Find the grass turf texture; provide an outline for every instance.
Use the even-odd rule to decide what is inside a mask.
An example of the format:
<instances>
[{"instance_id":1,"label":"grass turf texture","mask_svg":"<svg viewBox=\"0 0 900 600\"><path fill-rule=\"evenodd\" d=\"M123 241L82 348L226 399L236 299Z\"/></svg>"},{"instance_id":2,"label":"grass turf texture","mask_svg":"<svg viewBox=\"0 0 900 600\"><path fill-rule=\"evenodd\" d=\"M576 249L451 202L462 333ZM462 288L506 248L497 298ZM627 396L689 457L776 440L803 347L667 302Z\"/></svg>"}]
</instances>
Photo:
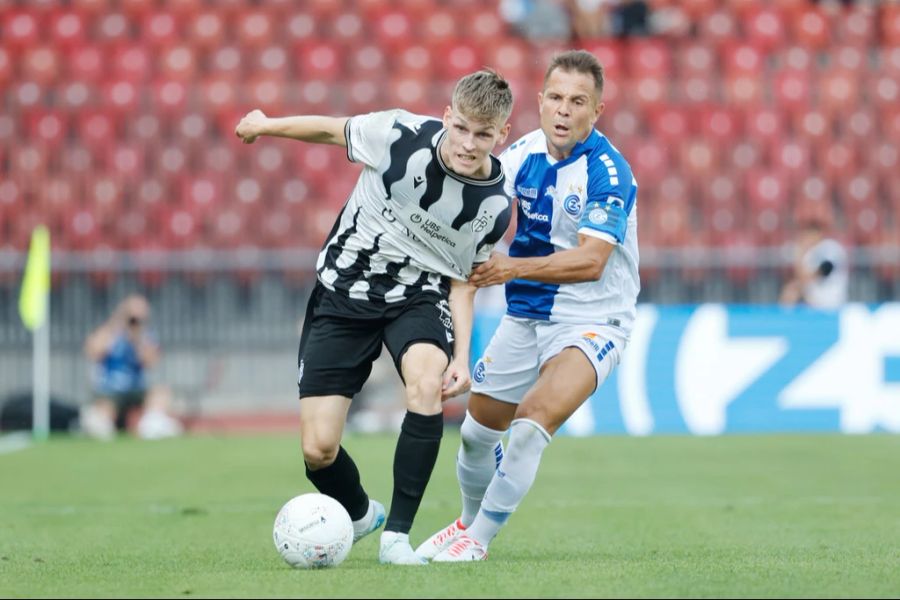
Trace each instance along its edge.
<instances>
[{"instance_id":1,"label":"grass turf texture","mask_svg":"<svg viewBox=\"0 0 900 600\"><path fill-rule=\"evenodd\" d=\"M292 496L313 490L303 475L297 439L286 437L196 437L156 443L124 439L107 444L64 438L0 457L0 597L482 597L713 596L796 597L897 596L900 592L900 436L809 436L559 438L547 449L536 485L493 545L487 563L403 568L377 564L377 533L361 541L340 568L318 571L291 570L277 554L270 535L276 510ZM415 545L458 514L459 504L454 467L458 435L448 434L411 538ZM390 500L393 436L345 438L345 445L359 464L368 492L387 504Z\"/></svg>"}]
</instances>

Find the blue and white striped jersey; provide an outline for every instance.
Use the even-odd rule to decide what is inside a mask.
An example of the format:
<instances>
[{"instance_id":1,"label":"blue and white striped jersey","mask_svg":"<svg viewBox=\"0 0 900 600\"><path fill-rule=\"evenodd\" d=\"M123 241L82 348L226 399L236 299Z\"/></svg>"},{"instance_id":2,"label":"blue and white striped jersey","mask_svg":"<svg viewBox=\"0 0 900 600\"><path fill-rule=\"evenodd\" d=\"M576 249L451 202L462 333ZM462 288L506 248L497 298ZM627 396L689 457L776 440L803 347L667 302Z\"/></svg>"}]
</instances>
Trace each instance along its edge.
<instances>
[{"instance_id":1,"label":"blue and white striped jersey","mask_svg":"<svg viewBox=\"0 0 900 600\"><path fill-rule=\"evenodd\" d=\"M628 333L633 325L639 288L636 198L637 184L630 167L621 154L602 134L594 130L584 142L577 144L567 159L558 161L549 154L545 136L540 129L523 136L500 156L506 176L506 192L518 200L516 235L508 253L513 257L547 256L555 252L577 247L579 234L594 236L616 245L600 279L596 281L567 284L549 284L518 279L506 283L507 313L512 316L568 323L606 323L618 326Z\"/></svg>"}]
</instances>

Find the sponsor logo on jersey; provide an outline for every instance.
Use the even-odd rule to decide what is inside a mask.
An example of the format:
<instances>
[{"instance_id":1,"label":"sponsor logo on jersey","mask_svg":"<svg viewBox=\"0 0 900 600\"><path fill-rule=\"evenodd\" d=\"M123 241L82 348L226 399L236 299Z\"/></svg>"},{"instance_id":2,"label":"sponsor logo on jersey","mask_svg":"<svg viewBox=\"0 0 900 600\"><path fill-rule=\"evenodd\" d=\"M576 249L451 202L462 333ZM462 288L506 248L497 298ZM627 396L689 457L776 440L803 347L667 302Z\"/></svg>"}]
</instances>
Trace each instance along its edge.
<instances>
[{"instance_id":1,"label":"sponsor logo on jersey","mask_svg":"<svg viewBox=\"0 0 900 600\"><path fill-rule=\"evenodd\" d=\"M415 176L413 180L413 184L414 188L418 188L425 180L424 176Z\"/></svg>"},{"instance_id":2,"label":"sponsor logo on jersey","mask_svg":"<svg viewBox=\"0 0 900 600\"><path fill-rule=\"evenodd\" d=\"M473 372L473 380L479 384L485 382L485 364L483 360L479 360L476 365Z\"/></svg>"},{"instance_id":3,"label":"sponsor logo on jersey","mask_svg":"<svg viewBox=\"0 0 900 600\"><path fill-rule=\"evenodd\" d=\"M536 199L538 195L538 191L537 188L528 188L520 186L516 187L518 195L529 198Z\"/></svg>"},{"instance_id":4,"label":"sponsor logo on jersey","mask_svg":"<svg viewBox=\"0 0 900 600\"><path fill-rule=\"evenodd\" d=\"M581 215L582 207L582 198L576 194L571 194L565 198L563 206L565 211L570 215L575 216Z\"/></svg>"},{"instance_id":5,"label":"sponsor logo on jersey","mask_svg":"<svg viewBox=\"0 0 900 600\"><path fill-rule=\"evenodd\" d=\"M523 213L528 219L543 222L549 222L549 216L545 214L538 212L532 210L532 202L524 200L520 200L519 203Z\"/></svg>"}]
</instances>

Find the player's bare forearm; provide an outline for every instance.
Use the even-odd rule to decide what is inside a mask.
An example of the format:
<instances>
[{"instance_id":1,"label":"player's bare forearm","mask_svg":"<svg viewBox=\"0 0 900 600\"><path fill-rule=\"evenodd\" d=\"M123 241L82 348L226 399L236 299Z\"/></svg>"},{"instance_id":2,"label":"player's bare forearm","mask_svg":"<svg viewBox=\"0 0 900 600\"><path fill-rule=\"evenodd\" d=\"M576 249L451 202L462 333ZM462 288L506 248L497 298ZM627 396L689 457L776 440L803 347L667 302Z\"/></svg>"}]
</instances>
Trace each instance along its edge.
<instances>
[{"instance_id":1,"label":"player's bare forearm","mask_svg":"<svg viewBox=\"0 0 900 600\"><path fill-rule=\"evenodd\" d=\"M502 284L514 279L523 279L553 284L578 283L598 280L602 274L609 257L615 246L603 240L581 236L583 242L578 247L558 252L542 257L510 257L500 254L493 254L491 259L474 270L469 282L479 287Z\"/></svg>"},{"instance_id":2,"label":"player's bare forearm","mask_svg":"<svg viewBox=\"0 0 900 600\"><path fill-rule=\"evenodd\" d=\"M235 134L246 143L252 143L260 136L282 137L306 142L330 144L346 147L344 128L348 117L333 117L313 115L305 115L274 118L266 116L261 110L254 110L249 113L240 121L235 130Z\"/></svg>"},{"instance_id":3,"label":"player's bare forearm","mask_svg":"<svg viewBox=\"0 0 900 600\"><path fill-rule=\"evenodd\" d=\"M466 365L469 361L474 309L474 298L478 287L462 281L452 280L449 301L450 308L454 326L454 358L462 360Z\"/></svg>"}]
</instances>

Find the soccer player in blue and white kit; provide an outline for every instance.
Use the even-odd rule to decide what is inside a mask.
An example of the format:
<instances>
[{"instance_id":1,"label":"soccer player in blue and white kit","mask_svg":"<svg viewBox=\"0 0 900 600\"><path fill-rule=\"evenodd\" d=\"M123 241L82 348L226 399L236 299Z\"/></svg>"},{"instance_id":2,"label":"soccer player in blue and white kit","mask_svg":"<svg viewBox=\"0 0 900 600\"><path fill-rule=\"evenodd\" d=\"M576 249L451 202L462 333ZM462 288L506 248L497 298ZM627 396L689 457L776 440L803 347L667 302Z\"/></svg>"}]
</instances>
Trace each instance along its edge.
<instances>
[{"instance_id":1,"label":"soccer player in blue and white kit","mask_svg":"<svg viewBox=\"0 0 900 600\"><path fill-rule=\"evenodd\" d=\"M555 57L547 70L539 100L541 129L525 135L500 156L507 176L507 191L518 199L517 231L508 256L497 253L474 271L469 281L479 287L505 283L508 309L488 347L473 371L473 391L461 429L462 441L456 468L463 499L462 516L419 546L417 554L441 562L485 560L488 546L534 483L542 453L559 427L602 385L620 359L634 321L639 287L636 202L637 185L627 162L607 138L592 127L604 108L602 101L603 69L595 57L586 51L568 51ZM505 456L499 441L509 429L509 438Z\"/></svg>"}]
</instances>

